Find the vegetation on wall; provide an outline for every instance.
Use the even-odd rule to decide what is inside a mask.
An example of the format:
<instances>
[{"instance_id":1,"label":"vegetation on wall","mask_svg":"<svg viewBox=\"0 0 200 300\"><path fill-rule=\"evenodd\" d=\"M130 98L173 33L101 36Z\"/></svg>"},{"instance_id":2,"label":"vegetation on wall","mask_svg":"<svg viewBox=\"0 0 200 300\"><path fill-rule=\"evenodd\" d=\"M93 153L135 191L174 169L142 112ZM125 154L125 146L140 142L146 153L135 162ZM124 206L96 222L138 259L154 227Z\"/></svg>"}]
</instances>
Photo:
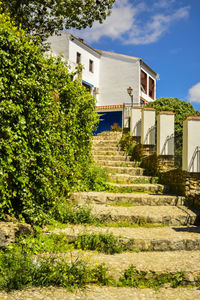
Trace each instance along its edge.
<instances>
[{"instance_id":1,"label":"vegetation on wall","mask_svg":"<svg viewBox=\"0 0 200 300\"><path fill-rule=\"evenodd\" d=\"M22 217L29 222L41 224L47 218L46 214L55 207L59 201L63 202L71 190L87 184L83 179L83 175L91 160L91 136L98 118L95 109L95 99L80 85L79 81L71 81L67 66L61 60L50 57L44 57L40 45L36 43L12 22L8 16L0 13L0 145L0 219L4 218L5 214Z\"/></svg>"}]
</instances>

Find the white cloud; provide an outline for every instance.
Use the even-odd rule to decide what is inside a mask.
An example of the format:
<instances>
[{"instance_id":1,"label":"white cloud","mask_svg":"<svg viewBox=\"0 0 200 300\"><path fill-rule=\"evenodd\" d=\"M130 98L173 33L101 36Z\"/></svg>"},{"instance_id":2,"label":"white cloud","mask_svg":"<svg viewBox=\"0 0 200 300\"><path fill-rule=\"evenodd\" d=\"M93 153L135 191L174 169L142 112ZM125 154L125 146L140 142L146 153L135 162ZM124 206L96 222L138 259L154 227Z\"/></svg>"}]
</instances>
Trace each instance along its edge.
<instances>
[{"instance_id":1,"label":"white cloud","mask_svg":"<svg viewBox=\"0 0 200 300\"><path fill-rule=\"evenodd\" d=\"M200 103L200 82L198 83L191 88L189 90L189 101L192 102Z\"/></svg>"},{"instance_id":2,"label":"white cloud","mask_svg":"<svg viewBox=\"0 0 200 300\"><path fill-rule=\"evenodd\" d=\"M170 27L173 23L186 18L189 14L190 6L184 7L174 8L174 0L159 0L151 4L147 5L148 2L140 1L138 5L133 5L133 2L126 0L117 0L112 12L111 16L108 17L103 24L95 22L92 28L79 31L72 31L76 35L80 35L88 42L94 42L98 41L103 37L107 37L120 40L125 44L133 44L137 45L142 44L149 44L155 42L168 31Z\"/></svg>"}]
</instances>

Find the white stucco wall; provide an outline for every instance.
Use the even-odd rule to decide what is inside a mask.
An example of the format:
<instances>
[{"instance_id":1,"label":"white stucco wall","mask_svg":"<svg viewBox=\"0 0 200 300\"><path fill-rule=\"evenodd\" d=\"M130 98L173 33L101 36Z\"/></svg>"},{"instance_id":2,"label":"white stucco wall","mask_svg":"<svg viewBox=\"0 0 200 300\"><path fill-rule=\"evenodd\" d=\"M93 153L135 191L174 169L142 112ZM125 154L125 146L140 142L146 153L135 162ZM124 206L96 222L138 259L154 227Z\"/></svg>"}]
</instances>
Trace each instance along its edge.
<instances>
[{"instance_id":1,"label":"white stucco wall","mask_svg":"<svg viewBox=\"0 0 200 300\"><path fill-rule=\"evenodd\" d=\"M157 119L157 155L174 155L174 113L172 112L160 112Z\"/></svg>"},{"instance_id":2,"label":"white stucco wall","mask_svg":"<svg viewBox=\"0 0 200 300\"><path fill-rule=\"evenodd\" d=\"M141 71L144 71L147 75L147 94L145 94L140 88L140 95L141 97L149 102L154 101L156 98L156 75L144 65L141 65L140 68L139 77L140 75L139 81L140 79L140 87L141 85L141 75L140 77ZM152 99L149 95L149 77L151 77L154 81L154 99Z\"/></svg>"},{"instance_id":3,"label":"white stucco wall","mask_svg":"<svg viewBox=\"0 0 200 300\"><path fill-rule=\"evenodd\" d=\"M95 87L99 88L99 80L100 56L99 54L93 51L89 48L75 39L73 40L69 39L69 62L77 63L76 62L77 57L77 53L78 51L81 55L81 63L83 66L82 76L82 80L83 80L89 83ZM89 72L89 60L93 60L93 72Z\"/></svg>"},{"instance_id":4,"label":"white stucco wall","mask_svg":"<svg viewBox=\"0 0 200 300\"><path fill-rule=\"evenodd\" d=\"M140 107L132 107L131 111L130 128L130 134L131 136L135 136L140 137L141 135L141 124L142 108Z\"/></svg>"},{"instance_id":5,"label":"white stucco wall","mask_svg":"<svg viewBox=\"0 0 200 300\"><path fill-rule=\"evenodd\" d=\"M199 151L197 154L197 147L200 147L200 117L188 117L183 123L183 147L182 160L183 158L182 168L183 170L191 172L200 172L200 155Z\"/></svg>"},{"instance_id":6,"label":"white stucco wall","mask_svg":"<svg viewBox=\"0 0 200 300\"><path fill-rule=\"evenodd\" d=\"M98 105L110 105L127 103L131 103L131 99L127 92L127 89L130 85L133 89L133 103L139 103L139 78L138 74L139 72L140 64L139 60L126 56L108 52L102 52L100 70L100 99Z\"/></svg>"},{"instance_id":7,"label":"white stucco wall","mask_svg":"<svg viewBox=\"0 0 200 300\"><path fill-rule=\"evenodd\" d=\"M155 115L155 109L147 108L143 108L142 111L141 130L141 144L150 145L155 145Z\"/></svg>"}]
</instances>

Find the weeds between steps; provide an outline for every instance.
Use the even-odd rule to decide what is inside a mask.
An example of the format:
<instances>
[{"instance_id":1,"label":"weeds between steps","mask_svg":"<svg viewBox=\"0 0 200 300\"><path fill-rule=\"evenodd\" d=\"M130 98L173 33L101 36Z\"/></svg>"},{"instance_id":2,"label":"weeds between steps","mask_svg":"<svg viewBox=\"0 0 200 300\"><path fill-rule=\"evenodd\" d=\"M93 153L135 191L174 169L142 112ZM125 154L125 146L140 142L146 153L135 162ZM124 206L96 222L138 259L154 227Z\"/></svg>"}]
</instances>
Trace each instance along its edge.
<instances>
[{"instance_id":1,"label":"weeds between steps","mask_svg":"<svg viewBox=\"0 0 200 300\"><path fill-rule=\"evenodd\" d=\"M133 228L142 227L146 227L150 228L155 227L159 227L166 226L163 224L154 224L148 223L142 218L138 218L136 222L125 221L113 222L108 222L107 220L108 216L107 215L103 216L99 216L99 217L92 214L92 209L89 205L85 205L81 206L75 205L68 206L64 205L62 210L60 209L58 214L56 220L54 219L50 220L50 224L46 225L50 230L56 228L64 228L68 226L68 224L81 224L98 226L103 227L128 227Z\"/></svg>"},{"instance_id":2,"label":"weeds between steps","mask_svg":"<svg viewBox=\"0 0 200 300\"><path fill-rule=\"evenodd\" d=\"M93 266L81 258L72 258L70 262L63 258L63 256L49 254L44 256L34 255L32 251L26 247L14 246L11 247L9 247L4 251L0 250L0 290L9 291L13 289L22 289L26 287L41 286L39 287L58 286L70 289L78 287L82 287L89 284L94 284L121 287L125 287L150 288L157 289L167 284L168 286L175 287L185 286L188 284L185 279L185 272L178 272L174 274L168 273L159 274L151 271L146 272L136 270L132 264L116 282L109 274L107 269L104 264L102 264ZM200 281L196 281L195 286L200 286Z\"/></svg>"}]
</instances>

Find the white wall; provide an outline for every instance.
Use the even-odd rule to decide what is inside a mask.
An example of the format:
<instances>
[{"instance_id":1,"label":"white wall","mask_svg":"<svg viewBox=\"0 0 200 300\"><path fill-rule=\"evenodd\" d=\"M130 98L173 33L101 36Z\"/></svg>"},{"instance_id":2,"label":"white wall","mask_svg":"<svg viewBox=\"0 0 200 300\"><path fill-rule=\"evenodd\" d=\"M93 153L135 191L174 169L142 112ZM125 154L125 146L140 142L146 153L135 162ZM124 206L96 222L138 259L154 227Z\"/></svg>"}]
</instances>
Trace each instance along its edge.
<instances>
[{"instance_id":1,"label":"white wall","mask_svg":"<svg viewBox=\"0 0 200 300\"><path fill-rule=\"evenodd\" d=\"M188 117L183 123L183 148L182 161L183 159L182 168L183 170L191 172L200 172L200 153L198 152L197 151L197 147L200 147L200 117Z\"/></svg>"},{"instance_id":2,"label":"white wall","mask_svg":"<svg viewBox=\"0 0 200 300\"><path fill-rule=\"evenodd\" d=\"M139 77L140 75L140 86L141 84L141 71L143 70L147 75L147 94L145 94L140 88L140 96L149 102L150 102L156 99L156 75L144 65L143 64L140 68ZM154 99L152 99L149 95L149 77L151 77L154 81Z\"/></svg>"},{"instance_id":3,"label":"white wall","mask_svg":"<svg viewBox=\"0 0 200 300\"><path fill-rule=\"evenodd\" d=\"M165 112L160 112L157 119L157 155L174 155L174 113L172 112L167 111Z\"/></svg>"},{"instance_id":4,"label":"white wall","mask_svg":"<svg viewBox=\"0 0 200 300\"><path fill-rule=\"evenodd\" d=\"M110 105L127 103L131 103L131 99L127 92L127 89L130 85L133 89L133 102L138 103L139 99L139 79L138 75L140 63L138 59L134 59L126 56L108 52L102 52L100 70L100 99L97 105Z\"/></svg>"},{"instance_id":5,"label":"white wall","mask_svg":"<svg viewBox=\"0 0 200 300\"><path fill-rule=\"evenodd\" d=\"M83 44L78 42L77 40L71 40L70 38L69 45L69 62L77 63L76 62L77 57L77 53L78 51L81 55L81 63L84 67L82 73L82 80L83 80L91 84L95 87L99 88L99 79L100 59L100 55L90 49ZM93 62L93 72L89 72L89 62L90 58Z\"/></svg>"},{"instance_id":6,"label":"white wall","mask_svg":"<svg viewBox=\"0 0 200 300\"><path fill-rule=\"evenodd\" d=\"M140 107L132 107L131 112L130 129L130 134L131 136L135 136L140 137L141 135L141 124L142 108Z\"/></svg>"},{"instance_id":7,"label":"white wall","mask_svg":"<svg viewBox=\"0 0 200 300\"><path fill-rule=\"evenodd\" d=\"M141 144L148 145L155 145L155 109L149 108L143 108L142 111L141 131Z\"/></svg>"}]
</instances>

